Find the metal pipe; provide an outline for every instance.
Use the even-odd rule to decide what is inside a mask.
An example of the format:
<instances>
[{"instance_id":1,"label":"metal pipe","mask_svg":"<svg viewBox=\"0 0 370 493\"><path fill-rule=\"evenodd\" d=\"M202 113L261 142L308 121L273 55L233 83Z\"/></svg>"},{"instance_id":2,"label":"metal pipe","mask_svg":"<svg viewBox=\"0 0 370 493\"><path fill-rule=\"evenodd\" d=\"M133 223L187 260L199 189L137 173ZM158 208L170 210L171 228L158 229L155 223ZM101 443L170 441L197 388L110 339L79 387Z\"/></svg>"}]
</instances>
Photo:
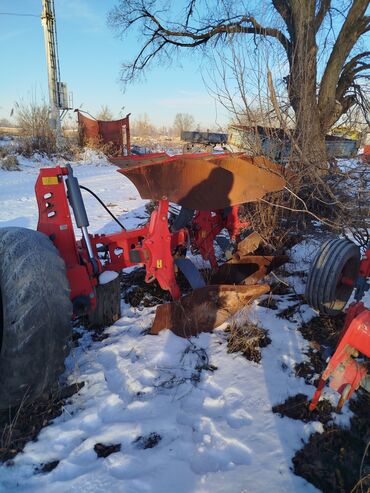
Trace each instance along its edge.
<instances>
[{"instance_id":1,"label":"metal pipe","mask_svg":"<svg viewBox=\"0 0 370 493\"><path fill-rule=\"evenodd\" d=\"M90 259L93 260L94 258L94 254L88 231L86 226L82 226L84 227L81 227L82 234L85 241Z\"/></svg>"}]
</instances>

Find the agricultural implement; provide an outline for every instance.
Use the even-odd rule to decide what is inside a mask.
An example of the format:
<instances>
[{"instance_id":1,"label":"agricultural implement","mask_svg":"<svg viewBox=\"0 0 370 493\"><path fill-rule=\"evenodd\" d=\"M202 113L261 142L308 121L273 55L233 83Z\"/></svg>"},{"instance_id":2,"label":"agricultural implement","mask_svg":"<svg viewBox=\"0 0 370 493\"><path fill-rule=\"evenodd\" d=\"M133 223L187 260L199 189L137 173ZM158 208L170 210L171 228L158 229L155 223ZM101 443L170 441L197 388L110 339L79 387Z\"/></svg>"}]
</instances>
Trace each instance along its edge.
<instances>
[{"instance_id":1,"label":"agricultural implement","mask_svg":"<svg viewBox=\"0 0 370 493\"><path fill-rule=\"evenodd\" d=\"M341 410L344 404L360 386L370 391L368 369L365 358L370 358L370 310L366 308L362 300L369 287L370 269L370 248L367 248L362 260L359 247L347 239L329 240L322 245L314 260L309 274L306 292L306 297L310 305L321 313L331 316L341 312L354 291L354 301L348 306L342 331L339 342L324 371L319 380L317 388L310 404L310 411L315 409L326 383L330 379L330 387L340 394L337 410Z\"/></svg>"},{"instance_id":2,"label":"agricultural implement","mask_svg":"<svg viewBox=\"0 0 370 493\"><path fill-rule=\"evenodd\" d=\"M120 172L133 182L142 198L156 200L156 205L147 223L133 230L128 230L116 219L122 230L111 234L90 234L88 217L83 200L80 186L70 165L41 169L35 187L39 216L37 232L21 228L5 228L0 231L0 281L3 317L0 365L0 409L18 404L25 398L31 401L52 384L61 372L68 345L71 318L82 316L92 325L109 325L120 317L120 289L118 273L123 269L139 265L146 267L146 283L157 281L162 289L170 292L173 302L158 307L151 333L156 334L167 327L180 336L186 337L215 328L250 301L269 291L269 285L258 283L270 270L284 262L286 258L251 254L258 248L262 238L248 230L249 224L239 218L239 205L261 199L266 193L280 190L286 185L281 170L277 165L261 157L253 158L242 155L218 155L200 154L171 157L159 154L135 158L117 158L113 160ZM206 278L210 280L208 286L204 276L186 255L189 250L199 255L210 264ZM183 297L177 280L177 271L182 272L193 290ZM225 251L226 259L220 266L214 249ZM169 215L170 201L180 207L179 214ZM74 224L81 232L81 239L76 240Z\"/></svg>"}]
</instances>

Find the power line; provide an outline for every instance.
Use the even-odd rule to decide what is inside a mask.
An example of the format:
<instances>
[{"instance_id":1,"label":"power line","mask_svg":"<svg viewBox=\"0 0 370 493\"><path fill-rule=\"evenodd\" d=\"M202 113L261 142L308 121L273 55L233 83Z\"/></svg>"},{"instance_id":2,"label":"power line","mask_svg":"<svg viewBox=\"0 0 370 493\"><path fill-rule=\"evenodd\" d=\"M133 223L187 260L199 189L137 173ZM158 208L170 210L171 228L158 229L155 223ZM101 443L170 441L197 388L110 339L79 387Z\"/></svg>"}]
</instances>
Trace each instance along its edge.
<instances>
[{"instance_id":1,"label":"power line","mask_svg":"<svg viewBox=\"0 0 370 493\"><path fill-rule=\"evenodd\" d=\"M40 16L35 14L23 13L4 12L0 12L0 15L18 16L20 16L38 17L39 18Z\"/></svg>"}]
</instances>

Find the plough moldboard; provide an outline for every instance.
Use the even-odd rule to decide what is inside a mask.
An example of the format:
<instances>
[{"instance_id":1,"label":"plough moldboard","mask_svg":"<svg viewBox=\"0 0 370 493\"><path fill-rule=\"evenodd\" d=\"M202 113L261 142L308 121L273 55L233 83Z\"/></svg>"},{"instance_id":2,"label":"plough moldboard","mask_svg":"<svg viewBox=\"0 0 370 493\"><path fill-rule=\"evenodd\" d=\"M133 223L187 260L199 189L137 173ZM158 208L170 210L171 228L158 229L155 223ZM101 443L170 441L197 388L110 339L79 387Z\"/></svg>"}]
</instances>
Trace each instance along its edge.
<instances>
[{"instance_id":1,"label":"plough moldboard","mask_svg":"<svg viewBox=\"0 0 370 493\"><path fill-rule=\"evenodd\" d=\"M38 230L50 236L65 261L75 316L99 312L99 293L104 289L99 283L99 275L105 271L118 271L137 265L145 265L147 282L157 281L162 289L169 291L174 301L158 307L151 333L156 334L165 327L184 337L217 327L249 302L268 291L268 284L257 284L269 271L287 260L284 256L278 257L251 255L260 245L261 239L258 234L249 230L249 224L239 218L239 205L261 199L266 193L281 190L285 185L282 169L265 158L226 154L222 155L199 154L170 157L160 154L131 158L113 158L112 162L119 167L119 171L132 181L142 198L158 201L147 224L139 228L105 235L88 233L89 223L78 182L70 166L41 169L36 185L36 193L39 210ZM187 256L188 251L199 255L211 265L207 276L203 276ZM177 270L182 271L194 291L182 297L176 278ZM82 230L82 239L77 241L74 234L69 205L73 211L77 227ZM225 252L228 259L222 263L216 258L215 243ZM181 207L179 214L169 214L170 201ZM112 317L112 321L119 316L119 299Z\"/></svg>"}]
</instances>

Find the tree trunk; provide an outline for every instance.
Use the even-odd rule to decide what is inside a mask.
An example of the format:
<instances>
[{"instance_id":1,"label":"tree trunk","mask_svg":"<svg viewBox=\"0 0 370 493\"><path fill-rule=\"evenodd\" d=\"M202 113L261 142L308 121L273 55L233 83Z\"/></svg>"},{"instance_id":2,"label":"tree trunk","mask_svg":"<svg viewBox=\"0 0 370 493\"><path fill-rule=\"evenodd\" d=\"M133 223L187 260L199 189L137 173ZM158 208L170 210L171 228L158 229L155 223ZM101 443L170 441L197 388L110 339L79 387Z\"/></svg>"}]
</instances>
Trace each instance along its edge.
<instances>
[{"instance_id":1,"label":"tree trunk","mask_svg":"<svg viewBox=\"0 0 370 493\"><path fill-rule=\"evenodd\" d=\"M326 159L325 133L321 126L316 92L317 62L317 55L314 2L303 2L299 0L292 0L292 15L290 20L291 36L291 52L289 57L290 67L290 75L288 88L290 101L295 112L296 120L296 140L301 151L304 164L317 168L318 170L327 168Z\"/></svg>"}]
</instances>

